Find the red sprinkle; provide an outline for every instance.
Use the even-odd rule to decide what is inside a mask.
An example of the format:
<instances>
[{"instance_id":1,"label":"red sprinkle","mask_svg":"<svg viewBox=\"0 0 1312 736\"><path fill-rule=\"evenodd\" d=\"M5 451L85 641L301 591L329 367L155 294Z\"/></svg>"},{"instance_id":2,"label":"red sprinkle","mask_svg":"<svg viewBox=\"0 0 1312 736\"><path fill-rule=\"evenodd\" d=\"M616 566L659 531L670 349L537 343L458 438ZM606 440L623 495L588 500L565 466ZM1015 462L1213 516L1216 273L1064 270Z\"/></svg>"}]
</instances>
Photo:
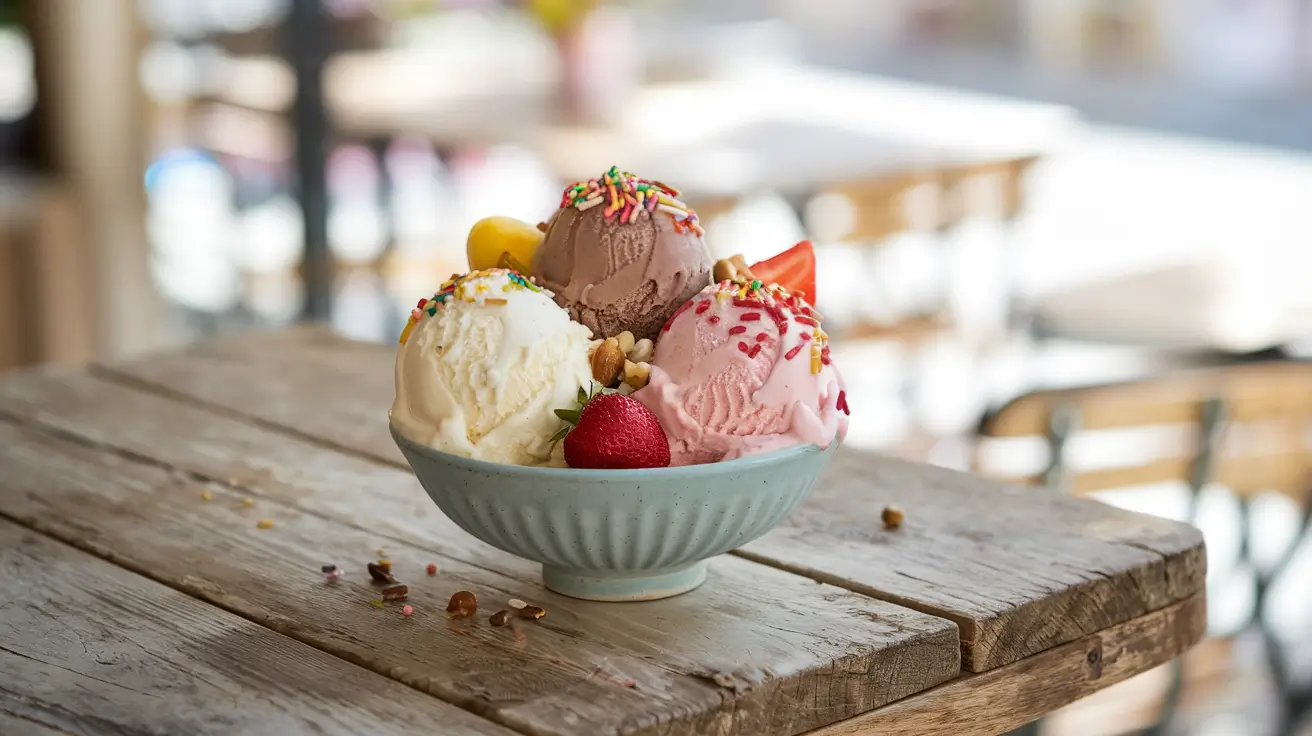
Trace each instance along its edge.
<instances>
[{"instance_id":1,"label":"red sprinkle","mask_svg":"<svg viewBox=\"0 0 1312 736\"><path fill-rule=\"evenodd\" d=\"M800 350L804 347L804 343L795 346L785 353L785 359L790 360L796 356Z\"/></svg>"},{"instance_id":2,"label":"red sprinkle","mask_svg":"<svg viewBox=\"0 0 1312 736\"><path fill-rule=\"evenodd\" d=\"M729 331L729 335L741 334L747 332L747 327L743 325L736 325L731 327Z\"/></svg>"},{"instance_id":3,"label":"red sprinkle","mask_svg":"<svg viewBox=\"0 0 1312 736\"><path fill-rule=\"evenodd\" d=\"M748 353L748 358L755 358L760 351L762 346L758 342L758 344L753 345Z\"/></svg>"},{"instance_id":4,"label":"red sprinkle","mask_svg":"<svg viewBox=\"0 0 1312 736\"><path fill-rule=\"evenodd\" d=\"M846 394L844 390L840 390L836 404L836 408L842 411L847 415L850 415L850 411L846 399Z\"/></svg>"},{"instance_id":5,"label":"red sprinkle","mask_svg":"<svg viewBox=\"0 0 1312 736\"><path fill-rule=\"evenodd\" d=\"M794 317L794 321L801 323L810 325L814 327L819 327L819 322L811 317L799 315Z\"/></svg>"},{"instance_id":6,"label":"red sprinkle","mask_svg":"<svg viewBox=\"0 0 1312 736\"><path fill-rule=\"evenodd\" d=\"M437 571L437 565L434 563L429 563L426 568L427 575L432 576L436 575Z\"/></svg>"},{"instance_id":7,"label":"red sprinkle","mask_svg":"<svg viewBox=\"0 0 1312 736\"><path fill-rule=\"evenodd\" d=\"M811 341L812 337L811 333L803 331L799 335L799 339L806 341Z\"/></svg>"},{"instance_id":8,"label":"red sprinkle","mask_svg":"<svg viewBox=\"0 0 1312 736\"><path fill-rule=\"evenodd\" d=\"M417 303L416 308L422 309L426 304L428 300L427 298L420 298Z\"/></svg>"},{"instance_id":9,"label":"red sprinkle","mask_svg":"<svg viewBox=\"0 0 1312 736\"><path fill-rule=\"evenodd\" d=\"M749 351L748 345L744 342L739 341L738 346L739 350L744 353L748 353Z\"/></svg>"},{"instance_id":10,"label":"red sprinkle","mask_svg":"<svg viewBox=\"0 0 1312 736\"><path fill-rule=\"evenodd\" d=\"M699 303L696 308L696 314L701 314L705 312L710 306L710 300L706 300Z\"/></svg>"},{"instance_id":11,"label":"red sprinkle","mask_svg":"<svg viewBox=\"0 0 1312 736\"><path fill-rule=\"evenodd\" d=\"M760 312L749 312L751 313L746 313L740 316L740 321L756 321L760 320L761 316Z\"/></svg>"},{"instance_id":12,"label":"red sprinkle","mask_svg":"<svg viewBox=\"0 0 1312 736\"><path fill-rule=\"evenodd\" d=\"M821 352L821 358L822 364L827 365L831 364L830 351L829 346L825 346Z\"/></svg>"},{"instance_id":13,"label":"red sprinkle","mask_svg":"<svg viewBox=\"0 0 1312 736\"><path fill-rule=\"evenodd\" d=\"M753 308L763 309L767 306L765 303L758 300L742 298L743 297L734 297L731 303L735 306Z\"/></svg>"},{"instance_id":14,"label":"red sprinkle","mask_svg":"<svg viewBox=\"0 0 1312 736\"><path fill-rule=\"evenodd\" d=\"M709 324L715 324L720 321L720 317L717 315L711 315L708 319Z\"/></svg>"},{"instance_id":15,"label":"red sprinkle","mask_svg":"<svg viewBox=\"0 0 1312 736\"><path fill-rule=\"evenodd\" d=\"M767 333L761 331L756 337L757 342L762 342L768 339Z\"/></svg>"}]
</instances>

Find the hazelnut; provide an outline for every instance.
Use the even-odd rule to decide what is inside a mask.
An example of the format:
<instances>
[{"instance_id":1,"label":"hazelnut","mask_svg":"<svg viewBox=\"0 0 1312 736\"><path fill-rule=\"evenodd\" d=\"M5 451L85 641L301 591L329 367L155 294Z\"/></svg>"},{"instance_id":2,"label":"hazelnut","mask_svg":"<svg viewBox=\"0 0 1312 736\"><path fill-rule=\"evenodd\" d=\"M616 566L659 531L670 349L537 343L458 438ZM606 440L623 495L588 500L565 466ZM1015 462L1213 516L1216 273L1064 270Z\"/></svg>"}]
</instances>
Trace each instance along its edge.
<instances>
[{"instance_id":1,"label":"hazelnut","mask_svg":"<svg viewBox=\"0 0 1312 736\"><path fill-rule=\"evenodd\" d=\"M405 600L408 596L408 587L405 585L394 585L382 590L382 599L385 601L394 601Z\"/></svg>"},{"instance_id":2,"label":"hazelnut","mask_svg":"<svg viewBox=\"0 0 1312 736\"><path fill-rule=\"evenodd\" d=\"M511 616L511 611L506 609L502 609L493 614L489 619L492 626L499 627L507 625L509 623Z\"/></svg>"},{"instance_id":3,"label":"hazelnut","mask_svg":"<svg viewBox=\"0 0 1312 736\"><path fill-rule=\"evenodd\" d=\"M621 351L627 356L629 352L633 350L635 343L635 338L632 332L626 330L615 336L615 338Z\"/></svg>"},{"instance_id":4,"label":"hazelnut","mask_svg":"<svg viewBox=\"0 0 1312 736\"><path fill-rule=\"evenodd\" d=\"M447 611L457 618L466 618L473 615L477 610L477 602L475 594L470 591L465 590L461 590L452 595L447 606Z\"/></svg>"},{"instance_id":5,"label":"hazelnut","mask_svg":"<svg viewBox=\"0 0 1312 736\"><path fill-rule=\"evenodd\" d=\"M654 349L654 344L650 339L644 338L636 342L631 350L627 352L627 359L635 363L649 363L653 357Z\"/></svg>"},{"instance_id":6,"label":"hazelnut","mask_svg":"<svg viewBox=\"0 0 1312 736\"><path fill-rule=\"evenodd\" d=\"M596 347L591 358L592 377L601 385L607 387L611 386L621 374L624 366L625 357L616 338L608 338Z\"/></svg>"},{"instance_id":7,"label":"hazelnut","mask_svg":"<svg viewBox=\"0 0 1312 736\"><path fill-rule=\"evenodd\" d=\"M626 360L624 364L623 375L624 383L635 389L641 388L647 385L650 377L650 365L647 363L636 363Z\"/></svg>"},{"instance_id":8,"label":"hazelnut","mask_svg":"<svg viewBox=\"0 0 1312 736\"><path fill-rule=\"evenodd\" d=\"M904 513L899 507L890 505L885 507L881 513L881 519L886 529L898 529L902 524L905 517Z\"/></svg>"},{"instance_id":9,"label":"hazelnut","mask_svg":"<svg viewBox=\"0 0 1312 736\"><path fill-rule=\"evenodd\" d=\"M729 259L735 269L737 278L750 281L756 278L750 269L744 258L741 254L736 254Z\"/></svg>"},{"instance_id":10,"label":"hazelnut","mask_svg":"<svg viewBox=\"0 0 1312 736\"><path fill-rule=\"evenodd\" d=\"M520 618L534 620L540 619L545 616L547 612L541 607L530 605L526 605L525 607L518 609L518 614Z\"/></svg>"}]
</instances>

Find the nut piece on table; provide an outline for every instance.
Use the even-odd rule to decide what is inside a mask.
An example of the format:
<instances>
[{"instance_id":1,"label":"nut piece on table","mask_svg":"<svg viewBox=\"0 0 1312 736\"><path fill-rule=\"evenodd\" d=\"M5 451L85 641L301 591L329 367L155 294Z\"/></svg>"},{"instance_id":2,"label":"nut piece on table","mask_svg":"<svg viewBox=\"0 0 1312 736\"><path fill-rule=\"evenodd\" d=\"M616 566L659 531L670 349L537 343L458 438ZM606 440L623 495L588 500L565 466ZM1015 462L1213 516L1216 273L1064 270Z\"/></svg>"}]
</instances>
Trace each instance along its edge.
<instances>
[{"instance_id":1,"label":"nut piece on table","mask_svg":"<svg viewBox=\"0 0 1312 736\"><path fill-rule=\"evenodd\" d=\"M653 357L654 351L654 344L650 339L645 338L636 342L631 350L627 352L627 358L634 363L649 363Z\"/></svg>"},{"instance_id":2,"label":"nut piece on table","mask_svg":"<svg viewBox=\"0 0 1312 736\"><path fill-rule=\"evenodd\" d=\"M651 369L649 363L635 363L626 359L623 370L624 374L623 379L624 383L635 389L643 388L649 382Z\"/></svg>"},{"instance_id":3,"label":"nut piece on table","mask_svg":"<svg viewBox=\"0 0 1312 736\"><path fill-rule=\"evenodd\" d=\"M446 610L456 618L466 618L473 615L477 610L477 600L475 594L470 591L464 590L460 590L451 596Z\"/></svg>"},{"instance_id":4,"label":"nut piece on table","mask_svg":"<svg viewBox=\"0 0 1312 736\"><path fill-rule=\"evenodd\" d=\"M506 609L502 609L493 614L489 619L492 626L499 627L507 625L510 621L511 615L511 611Z\"/></svg>"},{"instance_id":5,"label":"nut piece on table","mask_svg":"<svg viewBox=\"0 0 1312 736\"><path fill-rule=\"evenodd\" d=\"M610 387L621 374L624 367L625 356L619 345L618 339L612 337L607 339L596 347L591 358L591 366L593 379L603 386Z\"/></svg>"},{"instance_id":6,"label":"nut piece on table","mask_svg":"<svg viewBox=\"0 0 1312 736\"><path fill-rule=\"evenodd\" d=\"M886 529L896 529L901 526L905 518L905 514L899 507L890 505L885 507L881 513L881 519Z\"/></svg>"}]
</instances>

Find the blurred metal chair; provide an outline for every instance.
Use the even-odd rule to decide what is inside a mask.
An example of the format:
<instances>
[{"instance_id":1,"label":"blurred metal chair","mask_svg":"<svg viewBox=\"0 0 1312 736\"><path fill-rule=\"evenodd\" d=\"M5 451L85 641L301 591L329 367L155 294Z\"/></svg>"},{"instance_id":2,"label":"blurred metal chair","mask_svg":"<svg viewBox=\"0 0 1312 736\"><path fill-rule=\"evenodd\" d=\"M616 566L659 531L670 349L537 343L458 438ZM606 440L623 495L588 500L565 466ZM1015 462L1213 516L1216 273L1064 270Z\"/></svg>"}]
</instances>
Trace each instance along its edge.
<instances>
[{"instance_id":1,"label":"blurred metal chair","mask_svg":"<svg viewBox=\"0 0 1312 736\"><path fill-rule=\"evenodd\" d=\"M1256 583L1253 612L1243 630L1255 628L1261 634L1268 669L1283 703L1277 733L1289 733L1312 708L1312 693L1293 682L1288 654L1266 619L1271 584L1285 572L1312 524L1312 453L1308 433L1312 412L1312 362L1279 361L1211 368L1127 383L1063 390L1035 391L1015 399L988 415L982 423L975 470L1059 492L1083 495L1100 491L1163 483L1183 483L1189 488L1188 520L1193 521L1199 495L1208 484L1221 485L1235 495L1240 510L1241 538L1238 564L1253 569ZM1268 491L1285 495L1301 508L1297 535L1273 564L1261 566L1253 558L1251 513L1253 498ZM1119 465L1082 469L1071 463L1072 443L1098 433L1155 431L1164 437L1157 453ZM1029 474L990 473L983 449L992 440L1040 437L1047 449L1046 465L1038 472ZM1186 683L1181 662L1177 660L1158 721L1148 733L1166 734Z\"/></svg>"}]
</instances>

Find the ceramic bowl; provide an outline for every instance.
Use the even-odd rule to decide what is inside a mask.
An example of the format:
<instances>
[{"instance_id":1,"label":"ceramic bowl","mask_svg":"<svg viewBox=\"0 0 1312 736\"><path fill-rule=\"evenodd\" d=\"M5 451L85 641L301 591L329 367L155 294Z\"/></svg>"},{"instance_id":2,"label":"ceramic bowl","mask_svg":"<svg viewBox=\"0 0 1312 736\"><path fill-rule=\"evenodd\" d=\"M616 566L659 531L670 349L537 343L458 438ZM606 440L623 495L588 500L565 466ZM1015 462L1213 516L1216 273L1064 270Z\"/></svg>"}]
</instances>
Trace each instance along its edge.
<instances>
[{"instance_id":1,"label":"ceramic bowl","mask_svg":"<svg viewBox=\"0 0 1312 736\"><path fill-rule=\"evenodd\" d=\"M605 601L632 601L664 598L692 590L705 580L707 559L755 540L783 520L809 493L839 442L824 450L812 444L721 463L637 470L597 470L525 467L492 463L448 454L409 441L392 427L393 437L429 496L448 517L470 534L502 550L543 564L543 583L551 590L571 597Z\"/></svg>"}]
</instances>

